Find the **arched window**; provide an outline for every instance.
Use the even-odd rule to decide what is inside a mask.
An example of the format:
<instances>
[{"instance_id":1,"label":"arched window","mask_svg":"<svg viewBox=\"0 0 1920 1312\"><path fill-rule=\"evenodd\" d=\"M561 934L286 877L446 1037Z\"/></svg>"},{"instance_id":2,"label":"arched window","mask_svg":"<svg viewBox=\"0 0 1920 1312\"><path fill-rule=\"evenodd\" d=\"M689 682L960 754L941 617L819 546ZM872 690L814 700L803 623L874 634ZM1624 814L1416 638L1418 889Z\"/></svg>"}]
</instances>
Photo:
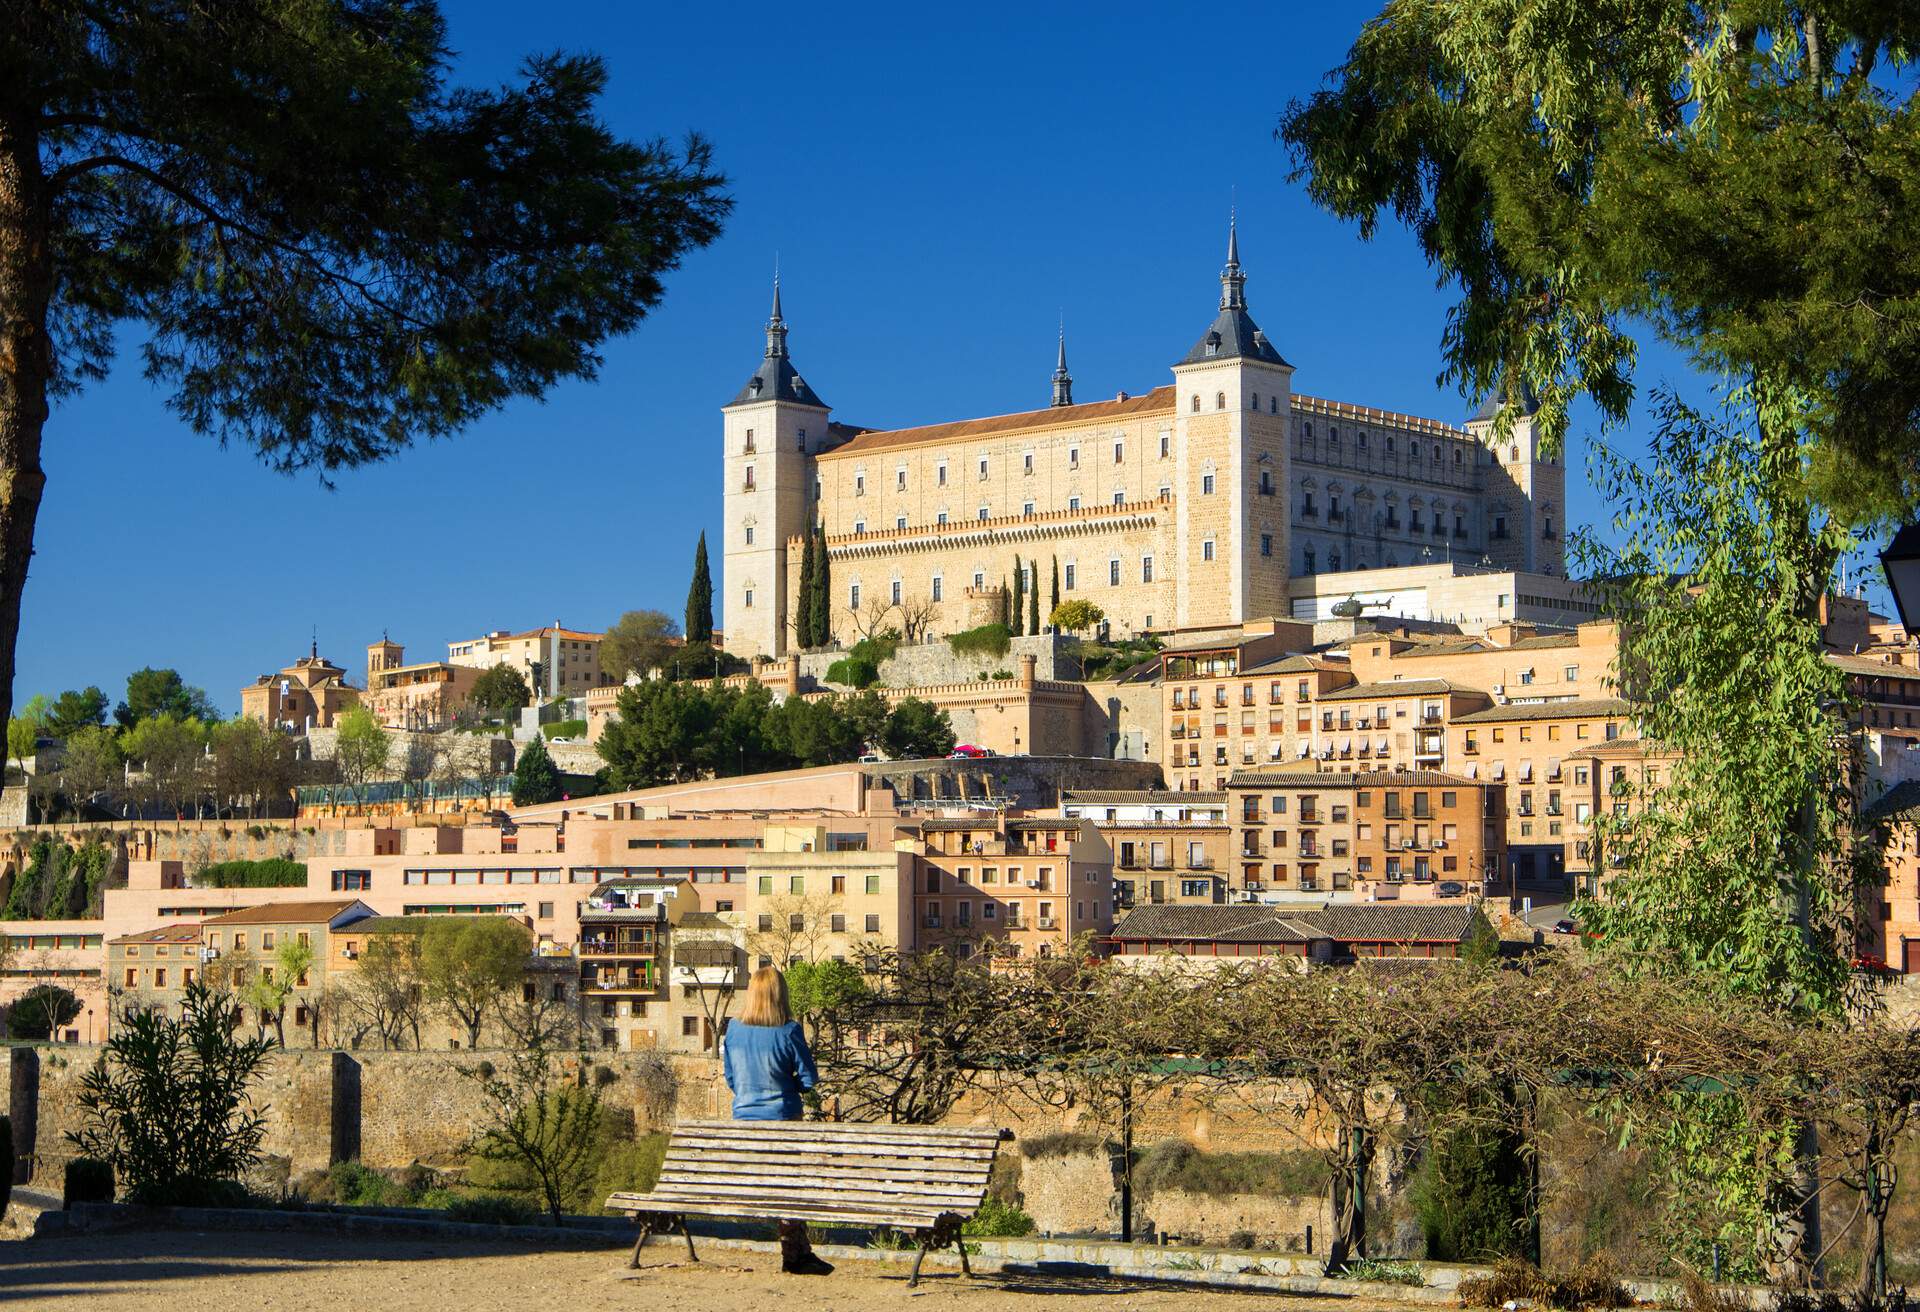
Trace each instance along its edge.
<instances>
[{"instance_id":1,"label":"arched window","mask_svg":"<svg viewBox=\"0 0 1920 1312\"><path fill-rule=\"evenodd\" d=\"M1339 551L1336 549L1329 552L1329 567L1331 572L1340 572L1341 568L1341 556Z\"/></svg>"},{"instance_id":2,"label":"arched window","mask_svg":"<svg viewBox=\"0 0 1920 1312\"><path fill-rule=\"evenodd\" d=\"M1216 394L1216 410L1224 410L1225 406L1225 395L1223 391Z\"/></svg>"},{"instance_id":3,"label":"arched window","mask_svg":"<svg viewBox=\"0 0 1920 1312\"><path fill-rule=\"evenodd\" d=\"M1277 414L1277 395L1271 396L1269 402L1270 408L1270 414Z\"/></svg>"},{"instance_id":4,"label":"arched window","mask_svg":"<svg viewBox=\"0 0 1920 1312\"><path fill-rule=\"evenodd\" d=\"M1191 412L1196 414L1200 412L1201 404L1199 394L1194 394L1191 399Z\"/></svg>"},{"instance_id":5,"label":"arched window","mask_svg":"<svg viewBox=\"0 0 1920 1312\"><path fill-rule=\"evenodd\" d=\"M1251 408L1257 412L1259 407L1259 398L1257 392L1252 394L1252 401Z\"/></svg>"}]
</instances>

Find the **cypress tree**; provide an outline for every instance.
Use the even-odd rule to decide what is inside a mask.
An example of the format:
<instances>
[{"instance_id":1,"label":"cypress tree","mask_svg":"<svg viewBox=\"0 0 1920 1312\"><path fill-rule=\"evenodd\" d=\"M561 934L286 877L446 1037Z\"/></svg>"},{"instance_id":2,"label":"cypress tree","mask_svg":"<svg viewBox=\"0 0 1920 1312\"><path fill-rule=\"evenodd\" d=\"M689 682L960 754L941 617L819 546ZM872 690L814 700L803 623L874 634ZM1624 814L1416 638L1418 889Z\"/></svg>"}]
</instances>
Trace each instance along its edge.
<instances>
[{"instance_id":1,"label":"cypress tree","mask_svg":"<svg viewBox=\"0 0 1920 1312\"><path fill-rule=\"evenodd\" d=\"M830 560L823 523L815 526L816 554L814 590L811 599L812 613L812 628L816 646L830 646L833 641L831 617L831 583Z\"/></svg>"},{"instance_id":2,"label":"cypress tree","mask_svg":"<svg viewBox=\"0 0 1920 1312\"><path fill-rule=\"evenodd\" d=\"M1014 560L1014 570L1008 620L1008 626L1012 634L1018 637L1021 633L1024 616L1024 576L1019 558L1016 553Z\"/></svg>"},{"instance_id":3,"label":"cypress tree","mask_svg":"<svg viewBox=\"0 0 1920 1312\"><path fill-rule=\"evenodd\" d=\"M1039 592L1037 574L1037 559L1034 565L1036 576L1033 585L1028 591L1028 620L1026 628L1029 635L1038 635L1040 631L1039 604Z\"/></svg>"},{"instance_id":4,"label":"cypress tree","mask_svg":"<svg viewBox=\"0 0 1920 1312\"><path fill-rule=\"evenodd\" d=\"M816 585L815 537L809 532L802 552L800 576L796 603L793 608L796 645L803 650L818 645L813 628L813 591Z\"/></svg>"},{"instance_id":5,"label":"cypress tree","mask_svg":"<svg viewBox=\"0 0 1920 1312\"><path fill-rule=\"evenodd\" d=\"M686 608L685 639L688 644L710 644L713 636L713 601L712 584L705 536L702 530L697 545L693 573Z\"/></svg>"},{"instance_id":6,"label":"cypress tree","mask_svg":"<svg viewBox=\"0 0 1920 1312\"><path fill-rule=\"evenodd\" d=\"M536 735L521 752L515 765L511 795L513 804L517 806L542 804L558 800L561 794L561 783L558 772L549 752L543 735Z\"/></svg>"},{"instance_id":7,"label":"cypress tree","mask_svg":"<svg viewBox=\"0 0 1920 1312\"><path fill-rule=\"evenodd\" d=\"M1057 555L1052 558L1051 591L1048 612L1049 619L1060 604L1060 576Z\"/></svg>"}]
</instances>

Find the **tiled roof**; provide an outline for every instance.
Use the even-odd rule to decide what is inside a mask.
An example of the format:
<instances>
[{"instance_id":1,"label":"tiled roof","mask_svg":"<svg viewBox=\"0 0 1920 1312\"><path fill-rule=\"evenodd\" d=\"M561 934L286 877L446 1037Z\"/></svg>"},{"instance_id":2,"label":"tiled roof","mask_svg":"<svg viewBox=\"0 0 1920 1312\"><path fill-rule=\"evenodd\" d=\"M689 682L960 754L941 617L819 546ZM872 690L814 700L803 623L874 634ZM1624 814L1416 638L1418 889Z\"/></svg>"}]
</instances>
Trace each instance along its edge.
<instances>
[{"instance_id":1,"label":"tiled roof","mask_svg":"<svg viewBox=\"0 0 1920 1312\"><path fill-rule=\"evenodd\" d=\"M1481 692L1442 678L1421 679L1359 683L1320 694L1320 700L1358 700L1398 696L1422 696L1456 692Z\"/></svg>"},{"instance_id":2,"label":"tiled roof","mask_svg":"<svg viewBox=\"0 0 1920 1312\"><path fill-rule=\"evenodd\" d=\"M1920 781L1910 780L1897 785L1866 810L1866 818L1870 821L1904 821L1920 819Z\"/></svg>"},{"instance_id":3,"label":"tiled roof","mask_svg":"<svg viewBox=\"0 0 1920 1312\"><path fill-rule=\"evenodd\" d=\"M1276 770L1272 771L1236 771L1229 778L1230 788L1259 788L1266 789L1296 787L1326 790L1368 787L1431 787L1474 786L1478 781L1436 771L1402 771L1388 770L1341 773L1300 770Z\"/></svg>"},{"instance_id":4,"label":"tiled roof","mask_svg":"<svg viewBox=\"0 0 1920 1312\"><path fill-rule=\"evenodd\" d=\"M1396 654L1396 658L1404 658L1470 654L1497 650L1492 645L1480 639L1463 639L1416 644ZM1364 636L1350 640L1350 644L1365 641Z\"/></svg>"},{"instance_id":5,"label":"tiled roof","mask_svg":"<svg viewBox=\"0 0 1920 1312\"><path fill-rule=\"evenodd\" d=\"M198 924L176 923L109 940L109 945L134 944L198 944L202 937L202 927Z\"/></svg>"},{"instance_id":6,"label":"tiled roof","mask_svg":"<svg viewBox=\"0 0 1920 1312\"><path fill-rule=\"evenodd\" d=\"M430 917L421 915L409 916L382 916L369 917L352 922L350 927L358 933L407 932L423 932Z\"/></svg>"},{"instance_id":7,"label":"tiled roof","mask_svg":"<svg viewBox=\"0 0 1920 1312\"><path fill-rule=\"evenodd\" d=\"M1578 645L1578 638L1576 634L1568 632L1538 634L1516 640L1507 646L1506 650L1524 650L1571 647Z\"/></svg>"},{"instance_id":8,"label":"tiled roof","mask_svg":"<svg viewBox=\"0 0 1920 1312\"><path fill-rule=\"evenodd\" d=\"M1827 660L1850 673L1879 677L1887 677L1911 679L1920 679L1920 668L1892 664L1881 659L1844 653L1827 653Z\"/></svg>"},{"instance_id":9,"label":"tiled roof","mask_svg":"<svg viewBox=\"0 0 1920 1312\"><path fill-rule=\"evenodd\" d=\"M1348 672L1349 666L1345 663L1302 654L1293 654L1241 671L1246 675L1265 675L1327 671Z\"/></svg>"},{"instance_id":10,"label":"tiled roof","mask_svg":"<svg viewBox=\"0 0 1920 1312\"><path fill-rule=\"evenodd\" d=\"M357 899L325 901L299 901L273 902L240 909L206 920L207 925L318 923L329 921L351 908L363 904Z\"/></svg>"},{"instance_id":11,"label":"tiled roof","mask_svg":"<svg viewBox=\"0 0 1920 1312\"><path fill-rule=\"evenodd\" d=\"M1530 721L1609 716L1624 716L1630 713L1629 703L1617 698L1581 699L1555 702L1502 705L1453 717L1453 724L1470 724L1488 722Z\"/></svg>"},{"instance_id":12,"label":"tiled roof","mask_svg":"<svg viewBox=\"0 0 1920 1312\"><path fill-rule=\"evenodd\" d=\"M1063 790L1062 802L1071 803L1111 805L1116 804L1190 805L1225 802L1226 794L1221 791L1183 791L1160 789L1152 790Z\"/></svg>"},{"instance_id":13,"label":"tiled roof","mask_svg":"<svg viewBox=\"0 0 1920 1312\"><path fill-rule=\"evenodd\" d=\"M1295 908L1284 906L1151 906L1134 909L1111 932L1114 939L1240 942L1305 942L1318 937L1344 942L1461 942L1472 934L1481 917L1477 907L1467 903L1399 904L1357 903Z\"/></svg>"},{"instance_id":14,"label":"tiled roof","mask_svg":"<svg viewBox=\"0 0 1920 1312\"><path fill-rule=\"evenodd\" d=\"M1163 656L1175 656L1236 650L1246 645L1267 640L1265 635L1250 635L1238 634L1209 641L1192 642L1162 648L1156 655Z\"/></svg>"},{"instance_id":15,"label":"tiled roof","mask_svg":"<svg viewBox=\"0 0 1920 1312\"><path fill-rule=\"evenodd\" d=\"M684 913L677 927L686 930L699 929L714 929L729 928L728 923L716 912L698 910Z\"/></svg>"},{"instance_id":16,"label":"tiled roof","mask_svg":"<svg viewBox=\"0 0 1920 1312\"><path fill-rule=\"evenodd\" d=\"M1139 396L972 419L894 430L872 430L861 433L837 448L820 454L821 461L866 454L870 451L948 442L1005 433L1055 428L1076 423L1105 421L1161 411L1171 414L1175 403L1174 388L1168 384Z\"/></svg>"}]
</instances>

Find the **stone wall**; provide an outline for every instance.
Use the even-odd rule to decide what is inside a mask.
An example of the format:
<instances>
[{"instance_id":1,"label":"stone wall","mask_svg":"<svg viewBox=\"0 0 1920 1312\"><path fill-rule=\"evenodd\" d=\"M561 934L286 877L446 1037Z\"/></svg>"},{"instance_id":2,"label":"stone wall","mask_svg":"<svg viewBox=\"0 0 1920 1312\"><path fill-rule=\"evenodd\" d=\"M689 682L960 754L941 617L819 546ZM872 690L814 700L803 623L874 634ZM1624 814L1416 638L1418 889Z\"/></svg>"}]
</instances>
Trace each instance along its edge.
<instances>
[{"instance_id":1,"label":"stone wall","mask_svg":"<svg viewBox=\"0 0 1920 1312\"><path fill-rule=\"evenodd\" d=\"M1058 804L1061 790L1108 790L1164 787L1159 764L1151 761L1122 761L1081 757L997 756L971 760L905 761L873 764L863 767L870 777L891 787L901 802L1005 798L1027 808L1048 808Z\"/></svg>"},{"instance_id":2,"label":"stone wall","mask_svg":"<svg viewBox=\"0 0 1920 1312\"><path fill-rule=\"evenodd\" d=\"M901 688L973 682L982 670L990 672L1000 669L1017 672L1021 655L1036 656L1036 679L1070 681L1079 678L1079 665L1073 654L1078 640L1058 633L1012 638L1010 650L1001 657L956 654L944 638L913 645L901 645L894 656L879 667L882 686ZM803 653L800 657L802 679L824 687L827 669L846 653L840 650Z\"/></svg>"}]
</instances>

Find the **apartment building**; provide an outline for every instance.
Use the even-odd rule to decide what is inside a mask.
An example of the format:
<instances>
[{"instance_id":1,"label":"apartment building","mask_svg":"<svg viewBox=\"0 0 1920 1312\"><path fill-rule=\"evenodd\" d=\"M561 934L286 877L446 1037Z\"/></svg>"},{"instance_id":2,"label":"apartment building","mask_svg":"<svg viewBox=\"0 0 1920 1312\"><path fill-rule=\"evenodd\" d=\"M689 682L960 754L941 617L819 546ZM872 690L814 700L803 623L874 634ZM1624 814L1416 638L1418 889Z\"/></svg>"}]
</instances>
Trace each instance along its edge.
<instances>
[{"instance_id":1,"label":"apartment building","mask_svg":"<svg viewBox=\"0 0 1920 1312\"><path fill-rule=\"evenodd\" d=\"M376 915L373 908L357 898L317 901L271 901L210 918L203 923L203 969L209 981L242 993L256 971L270 980L281 967L276 955L284 945L295 942L309 949L312 963L294 979L283 1022L292 1030L305 1030L317 1025L317 1012L332 977L351 968L356 955L357 926ZM268 1017L257 1017L261 1024L271 1023Z\"/></svg>"},{"instance_id":2,"label":"apartment building","mask_svg":"<svg viewBox=\"0 0 1920 1312\"><path fill-rule=\"evenodd\" d=\"M1229 819L1236 831L1234 901L1326 900L1347 901L1426 901L1503 893L1504 796L1498 786L1435 771L1374 771L1358 773L1299 771L1246 771L1231 775L1227 786Z\"/></svg>"},{"instance_id":3,"label":"apartment building","mask_svg":"<svg viewBox=\"0 0 1920 1312\"><path fill-rule=\"evenodd\" d=\"M380 723L388 727L419 731L434 731L450 727L466 706L472 690L480 675L479 669L440 661L407 663L403 645L384 637L367 648L366 688L360 700Z\"/></svg>"},{"instance_id":4,"label":"apartment building","mask_svg":"<svg viewBox=\"0 0 1920 1312\"><path fill-rule=\"evenodd\" d=\"M1860 952L1866 957L1883 962L1890 968L1908 974L1920 974L1920 782L1908 781L1891 790L1868 813L1881 839L1885 863L1886 885L1871 899L1859 919Z\"/></svg>"},{"instance_id":5,"label":"apartment building","mask_svg":"<svg viewBox=\"0 0 1920 1312\"><path fill-rule=\"evenodd\" d=\"M1046 957L1063 953L1081 933L1105 934L1114 922L1112 851L1091 820L1056 817L1010 818L1003 815L926 819L919 824L913 898L913 922L919 947L948 949L963 959L972 956L986 940L1015 957Z\"/></svg>"},{"instance_id":6,"label":"apartment building","mask_svg":"<svg viewBox=\"0 0 1920 1312\"><path fill-rule=\"evenodd\" d=\"M120 1014L129 1007L175 1014L186 987L194 982L203 970L204 930L200 923L176 923L111 939L106 945L107 993L113 999L112 1014Z\"/></svg>"},{"instance_id":7,"label":"apartment building","mask_svg":"<svg viewBox=\"0 0 1920 1312\"><path fill-rule=\"evenodd\" d=\"M481 671L506 664L520 671L536 699L584 696L593 689L614 687L620 682L602 670L598 654L604 633L570 629L556 620L553 624L521 632L495 630L481 636L449 643L447 664Z\"/></svg>"},{"instance_id":8,"label":"apartment building","mask_svg":"<svg viewBox=\"0 0 1920 1312\"><path fill-rule=\"evenodd\" d=\"M1066 792L1059 810L1063 818L1091 820L1113 854L1113 889L1117 912L1139 905L1223 903L1227 898L1232 832L1226 821L1226 793L1119 790Z\"/></svg>"}]
</instances>

